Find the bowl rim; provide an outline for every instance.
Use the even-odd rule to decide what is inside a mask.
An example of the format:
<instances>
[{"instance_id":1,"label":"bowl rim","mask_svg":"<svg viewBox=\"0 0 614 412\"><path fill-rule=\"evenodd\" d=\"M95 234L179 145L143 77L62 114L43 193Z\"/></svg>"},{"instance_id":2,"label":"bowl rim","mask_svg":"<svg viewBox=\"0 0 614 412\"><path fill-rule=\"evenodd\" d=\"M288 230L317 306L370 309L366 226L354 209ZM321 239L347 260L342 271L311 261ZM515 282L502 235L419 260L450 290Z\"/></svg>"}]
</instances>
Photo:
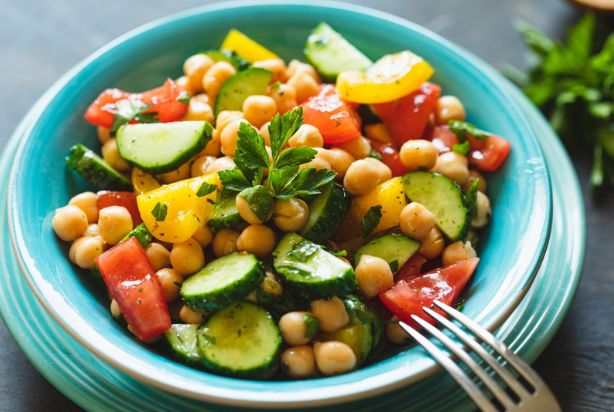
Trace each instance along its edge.
<instances>
[{"instance_id":1,"label":"bowl rim","mask_svg":"<svg viewBox=\"0 0 614 412\"><path fill-rule=\"evenodd\" d=\"M18 212L16 197L15 177L19 160L24 154L27 138L35 125L35 121L27 126L10 171L8 206L11 243L21 271L37 298L58 324L87 349L117 369L138 380L170 392L196 399L234 406L255 406L275 408L317 406L330 405L350 400L355 400L387 392L421 379L440 369L432 359L419 372L408 375L398 368L386 373L379 373L363 380L339 385L330 385L293 392L278 392L274 391L248 392L241 389L223 388L203 382L185 386L186 382L169 382L164 379L164 373L154 367L147 368L142 362L108 344L103 337L93 341L77 327L70 323L70 319L79 319L78 314L63 301L56 297L52 304L45 292L52 292L53 287L33 265L33 258L27 251L26 242L21 229L16 223ZM423 27L393 15L366 7L333 1L285 1L281 0L247 1L236 0L194 8L166 16L142 25L111 41L77 64L48 89L30 111L32 113L43 109L75 75L109 51L125 42L148 31L192 16L220 10L254 7L285 6L309 6L332 10L340 10L371 17L404 27L432 39L473 64L484 77L502 89L510 84L478 57ZM482 324L492 331L504 322L515 309L528 291L542 262L549 239L552 219L552 197L549 172L544 161L545 194L544 224L539 235L541 248L532 257L528 266L533 268L516 294L510 297L499 311L499 316ZM506 99L519 117L524 117L516 103L510 99ZM540 143L535 141L538 151L544 159ZM526 120L528 129L534 130L533 126ZM63 316L72 311L72 316Z\"/></svg>"}]
</instances>

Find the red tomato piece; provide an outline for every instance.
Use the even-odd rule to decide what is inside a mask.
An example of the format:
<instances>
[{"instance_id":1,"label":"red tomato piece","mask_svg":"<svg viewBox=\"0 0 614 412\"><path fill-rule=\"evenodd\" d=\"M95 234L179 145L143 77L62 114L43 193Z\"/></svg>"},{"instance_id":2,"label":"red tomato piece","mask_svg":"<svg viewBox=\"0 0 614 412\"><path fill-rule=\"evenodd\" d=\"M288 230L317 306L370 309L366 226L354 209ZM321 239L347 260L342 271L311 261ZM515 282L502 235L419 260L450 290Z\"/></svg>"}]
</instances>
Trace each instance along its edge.
<instances>
[{"instance_id":1,"label":"red tomato piece","mask_svg":"<svg viewBox=\"0 0 614 412\"><path fill-rule=\"evenodd\" d=\"M116 245L97 258L97 264L107 287L112 297L116 300L123 315L134 334L142 341L149 340L158 336L170 328L171 322L168 306L161 286L143 248L134 236L128 240Z\"/></svg>"},{"instance_id":2,"label":"red tomato piece","mask_svg":"<svg viewBox=\"0 0 614 412\"><path fill-rule=\"evenodd\" d=\"M115 103L120 100L127 99L130 95L130 94L119 89L105 89L87 109L84 116L86 120L87 120L94 125L104 127L110 129L112 126L116 112Z\"/></svg>"},{"instance_id":3,"label":"red tomato piece","mask_svg":"<svg viewBox=\"0 0 614 412\"><path fill-rule=\"evenodd\" d=\"M307 102L303 103L303 117L304 123L313 125L320 131L326 144L339 144L351 140L360 136L360 124L355 113L340 97L334 85L324 85L317 96L311 97Z\"/></svg>"},{"instance_id":4,"label":"red tomato piece","mask_svg":"<svg viewBox=\"0 0 614 412\"><path fill-rule=\"evenodd\" d=\"M433 306L433 301L438 300L448 305L452 305L471 277L479 261L479 258L470 258L446 267L437 269L409 279L399 281L390 289L380 294L379 298L388 309L401 320L415 327L419 326L411 319L412 314L418 316L434 325L434 320L423 311L422 307L429 307L442 314L441 310Z\"/></svg>"},{"instance_id":5,"label":"red tomato piece","mask_svg":"<svg viewBox=\"0 0 614 412\"><path fill-rule=\"evenodd\" d=\"M455 133L450 130L449 126L445 126L435 126L432 131L431 140L440 153L445 153L451 151L454 145L460 143Z\"/></svg>"},{"instance_id":6,"label":"red tomato piece","mask_svg":"<svg viewBox=\"0 0 614 412\"><path fill-rule=\"evenodd\" d=\"M371 141L372 148L381 156L383 162L391 169L393 177L399 176L403 175L409 171L407 167L401 162L399 153L395 147L391 144L384 143L376 141Z\"/></svg>"},{"instance_id":7,"label":"red tomato piece","mask_svg":"<svg viewBox=\"0 0 614 412\"><path fill-rule=\"evenodd\" d=\"M422 269L422 267L427 261L427 259L420 255L416 254L407 261L395 276L395 280L408 280L419 275Z\"/></svg>"},{"instance_id":8,"label":"red tomato piece","mask_svg":"<svg viewBox=\"0 0 614 412\"><path fill-rule=\"evenodd\" d=\"M99 210L110 206L121 206L126 208L129 212L132 218L133 226L139 225L142 221L137 205L135 193L131 192L111 191L102 191L98 193L98 206Z\"/></svg>"},{"instance_id":9,"label":"red tomato piece","mask_svg":"<svg viewBox=\"0 0 614 412\"><path fill-rule=\"evenodd\" d=\"M421 138L428 123L430 115L435 111L437 101L441 93L441 87L432 83L426 83L410 94L392 102L373 105L374 110L383 122L385 126L399 147L407 140Z\"/></svg>"},{"instance_id":10,"label":"red tomato piece","mask_svg":"<svg viewBox=\"0 0 614 412\"><path fill-rule=\"evenodd\" d=\"M494 172L501 166L506 159L511 149L511 144L508 140L496 135L491 135L484 139L476 139L471 136L467 136L470 143L470 152L468 156L469 163L475 166L478 170L488 172Z\"/></svg>"}]
</instances>

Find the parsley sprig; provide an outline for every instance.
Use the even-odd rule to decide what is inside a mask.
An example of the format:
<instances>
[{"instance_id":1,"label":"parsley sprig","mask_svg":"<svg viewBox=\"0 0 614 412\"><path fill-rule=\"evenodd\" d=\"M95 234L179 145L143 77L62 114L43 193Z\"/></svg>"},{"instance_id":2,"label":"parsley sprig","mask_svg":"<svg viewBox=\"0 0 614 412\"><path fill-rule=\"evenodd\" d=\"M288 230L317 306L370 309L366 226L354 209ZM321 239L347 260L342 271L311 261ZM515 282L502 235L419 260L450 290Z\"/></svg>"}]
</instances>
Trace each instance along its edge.
<instances>
[{"instance_id":1,"label":"parsley sprig","mask_svg":"<svg viewBox=\"0 0 614 412\"><path fill-rule=\"evenodd\" d=\"M487 132L478 128L472 124L465 121L455 120L450 120L448 125L450 129L456 136L459 140L460 144L454 144L452 148L454 152L465 155L469 153L470 149L470 144L467 136L471 136L474 138L479 140L488 138L490 134Z\"/></svg>"},{"instance_id":2,"label":"parsley sprig","mask_svg":"<svg viewBox=\"0 0 614 412\"><path fill-rule=\"evenodd\" d=\"M264 185L276 199L289 199L293 197L316 195L320 193L319 188L333 180L337 176L335 172L324 169L320 170L300 166L313 160L317 153L315 149L309 147L285 148L291 136L295 134L303 122L302 107L299 107L282 115L277 114L270 122L269 127L271 159L266 151L264 139L253 127L245 123L240 124L238 133L237 148L235 154L235 168L219 172L219 178L225 188L233 191L240 192L250 187ZM264 169L267 169L267 180L264 179Z\"/></svg>"}]
</instances>

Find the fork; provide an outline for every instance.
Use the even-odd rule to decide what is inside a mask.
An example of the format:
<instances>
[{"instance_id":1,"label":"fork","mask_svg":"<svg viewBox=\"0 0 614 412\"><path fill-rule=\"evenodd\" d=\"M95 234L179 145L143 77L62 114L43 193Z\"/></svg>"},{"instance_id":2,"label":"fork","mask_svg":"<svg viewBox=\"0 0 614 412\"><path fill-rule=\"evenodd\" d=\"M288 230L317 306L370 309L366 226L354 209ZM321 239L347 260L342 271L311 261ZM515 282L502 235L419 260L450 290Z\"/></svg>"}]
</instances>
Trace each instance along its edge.
<instances>
[{"instance_id":1,"label":"fork","mask_svg":"<svg viewBox=\"0 0 614 412\"><path fill-rule=\"evenodd\" d=\"M434 301L434 305L470 331L493 352L501 359L501 363L478 341L446 317L428 307L423 307L423 311L431 317L465 345L459 343L424 319L416 315L411 316L412 320L436 339L472 371L488 390L490 395L478 386L471 377L454 362L449 354L439 348L415 328L403 322L399 322L401 327L413 337L452 377L466 392L476 405L484 412L497 411L561 411L559 404L547 385L530 366L512 352L489 332L457 310L439 301ZM488 364L492 371L484 368L470 355L471 351ZM505 367L506 363L517 373L517 378ZM501 385L493 375L493 371L505 385Z\"/></svg>"}]
</instances>

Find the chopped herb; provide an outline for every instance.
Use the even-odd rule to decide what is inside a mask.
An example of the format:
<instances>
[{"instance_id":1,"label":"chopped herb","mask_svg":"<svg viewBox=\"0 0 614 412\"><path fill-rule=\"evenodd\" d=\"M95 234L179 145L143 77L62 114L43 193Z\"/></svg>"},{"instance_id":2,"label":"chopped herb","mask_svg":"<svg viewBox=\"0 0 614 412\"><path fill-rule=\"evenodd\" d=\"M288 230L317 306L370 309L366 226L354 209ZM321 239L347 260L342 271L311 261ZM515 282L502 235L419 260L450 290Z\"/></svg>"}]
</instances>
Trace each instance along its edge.
<instances>
[{"instance_id":1,"label":"chopped herb","mask_svg":"<svg viewBox=\"0 0 614 412\"><path fill-rule=\"evenodd\" d=\"M389 263L390 268L393 273L397 272L397 271L399 268L399 264L397 260L393 260L393 261Z\"/></svg>"},{"instance_id":2,"label":"chopped herb","mask_svg":"<svg viewBox=\"0 0 614 412\"><path fill-rule=\"evenodd\" d=\"M152 107L139 100L130 99L118 100L114 105L116 111L110 132L114 135L119 128L133 120L150 123L157 121L157 114L153 113L144 113ZM141 121L140 119L144 119L146 121Z\"/></svg>"},{"instance_id":3,"label":"chopped herb","mask_svg":"<svg viewBox=\"0 0 614 412\"><path fill-rule=\"evenodd\" d=\"M383 161L382 157L375 149L371 149L369 154L368 157L371 157L381 161Z\"/></svg>"},{"instance_id":4,"label":"chopped herb","mask_svg":"<svg viewBox=\"0 0 614 412\"><path fill-rule=\"evenodd\" d=\"M182 103L185 104L189 104L191 97L191 95L187 92L186 91L182 91L178 97L177 100Z\"/></svg>"},{"instance_id":5,"label":"chopped herb","mask_svg":"<svg viewBox=\"0 0 614 412\"><path fill-rule=\"evenodd\" d=\"M168 209L167 203L163 203L157 202L153 209L152 209L151 213L155 220L159 222L165 220L167 215Z\"/></svg>"},{"instance_id":6,"label":"chopped herb","mask_svg":"<svg viewBox=\"0 0 614 412\"><path fill-rule=\"evenodd\" d=\"M376 206L372 206L363 217L361 220L361 228L363 237L367 238L379 224L382 216L382 208L381 204Z\"/></svg>"},{"instance_id":7,"label":"chopped herb","mask_svg":"<svg viewBox=\"0 0 614 412\"><path fill-rule=\"evenodd\" d=\"M469 217L472 221L477 215L477 196L479 181L479 179L471 179L471 185L469 189L465 195L466 203L467 208Z\"/></svg>"},{"instance_id":8,"label":"chopped herb","mask_svg":"<svg viewBox=\"0 0 614 412\"><path fill-rule=\"evenodd\" d=\"M348 254L347 250L340 250L338 251L333 251L331 252L334 256L339 257L347 257L348 255Z\"/></svg>"},{"instance_id":9,"label":"chopped herb","mask_svg":"<svg viewBox=\"0 0 614 412\"><path fill-rule=\"evenodd\" d=\"M463 143L467 140L468 135L474 138L479 139L484 139L488 138L491 134L476 127L472 124L464 121L456 120L450 120L448 125L451 131L457 136L459 140Z\"/></svg>"},{"instance_id":10,"label":"chopped herb","mask_svg":"<svg viewBox=\"0 0 614 412\"><path fill-rule=\"evenodd\" d=\"M274 82L271 86L271 90L278 90L280 88L281 84L281 82L279 81Z\"/></svg>"},{"instance_id":11,"label":"chopped herb","mask_svg":"<svg viewBox=\"0 0 614 412\"><path fill-rule=\"evenodd\" d=\"M217 189L217 185L215 184L211 184L205 181L204 181L199 188L196 194L198 197L202 197L212 193Z\"/></svg>"},{"instance_id":12,"label":"chopped herb","mask_svg":"<svg viewBox=\"0 0 614 412\"><path fill-rule=\"evenodd\" d=\"M470 147L469 142L470 141L466 140L462 143L458 144L454 144L452 147L452 151L459 154L465 155L469 153Z\"/></svg>"},{"instance_id":13,"label":"chopped herb","mask_svg":"<svg viewBox=\"0 0 614 412\"><path fill-rule=\"evenodd\" d=\"M306 262L315 254L320 250L320 246L312 242L306 240L302 240L294 245L288 254L288 256L300 262Z\"/></svg>"},{"instance_id":14,"label":"chopped herb","mask_svg":"<svg viewBox=\"0 0 614 412\"><path fill-rule=\"evenodd\" d=\"M319 330L319 320L314 315L307 313L304 317L305 329L304 338L309 339L315 337Z\"/></svg>"}]
</instances>

